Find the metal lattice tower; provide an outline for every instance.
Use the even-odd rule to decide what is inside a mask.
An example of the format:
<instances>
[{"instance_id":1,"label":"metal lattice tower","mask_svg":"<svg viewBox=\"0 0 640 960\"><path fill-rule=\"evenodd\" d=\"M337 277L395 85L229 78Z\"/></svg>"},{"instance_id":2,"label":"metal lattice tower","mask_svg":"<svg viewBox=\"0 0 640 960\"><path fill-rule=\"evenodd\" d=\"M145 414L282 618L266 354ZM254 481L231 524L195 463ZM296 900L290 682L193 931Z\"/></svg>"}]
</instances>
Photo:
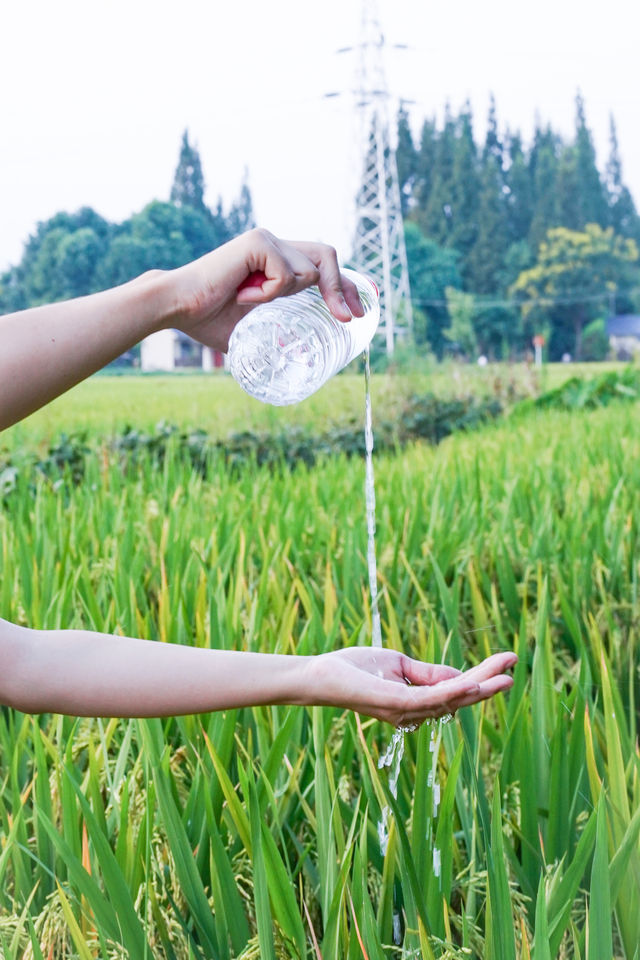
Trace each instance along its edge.
<instances>
[{"instance_id":1,"label":"metal lattice tower","mask_svg":"<svg viewBox=\"0 0 640 960\"><path fill-rule=\"evenodd\" d=\"M387 354L392 354L397 339L408 337L412 330L412 316L409 281L395 150L390 134L390 95L387 88L383 56L385 43L377 11L377 0L363 0L361 43L357 45L359 56L355 91L357 111L360 117L362 178L356 199L356 226L352 258L355 267L373 277L380 291L381 318L378 334L385 337Z\"/></svg>"}]
</instances>

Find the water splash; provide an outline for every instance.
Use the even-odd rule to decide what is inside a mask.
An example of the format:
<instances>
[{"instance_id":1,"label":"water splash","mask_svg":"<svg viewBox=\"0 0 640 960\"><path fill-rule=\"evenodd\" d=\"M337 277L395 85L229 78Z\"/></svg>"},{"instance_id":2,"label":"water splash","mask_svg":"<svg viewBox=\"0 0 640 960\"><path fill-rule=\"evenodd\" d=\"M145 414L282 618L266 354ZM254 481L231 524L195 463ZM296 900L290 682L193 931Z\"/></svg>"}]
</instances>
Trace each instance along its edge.
<instances>
[{"instance_id":1,"label":"water splash","mask_svg":"<svg viewBox=\"0 0 640 960\"><path fill-rule=\"evenodd\" d=\"M391 741L385 753L379 758L378 765L379 770L385 767L390 768L389 781L389 789L393 797L397 798L397 786L401 762L405 747L405 728L399 727L394 733ZM378 835L381 853L384 858L386 854L389 836L389 827L391 816L391 808L387 805L381 810L381 818L378 824Z\"/></svg>"},{"instance_id":2,"label":"water splash","mask_svg":"<svg viewBox=\"0 0 640 960\"><path fill-rule=\"evenodd\" d=\"M381 624L379 610L376 551L375 543L376 523L375 513L376 505L373 460L373 449L374 443L372 421L370 352L368 347L365 353L365 448L366 454L365 471L365 491L367 526L367 559L371 604L372 626L372 645L376 647L382 647Z\"/></svg>"},{"instance_id":3,"label":"water splash","mask_svg":"<svg viewBox=\"0 0 640 960\"><path fill-rule=\"evenodd\" d=\"M378 591L375 535L376 531L376 506L373 455L374 441L372 419L370 355L368 347L364 354L365 364L365 494L367 525L367 561L371 606L372 628L372 646L382 648L382 638ZM409 724L397 728L387 749L378 762L379 769L389 768L389 789L392 796L397 799L397 789L400 767L405 748L405 733L417 730L419 724ZM453 719L452 714L443 717L431 734L429 749L433 754L432 768L428 776L428 785L432 790L432 821L436 818L440 800L440 786L436 779L438 751L442 726ZM382 857L386 856L388 846L391 815L391 808L387 805L382 809L378 827L378 838ZM434 842L433 849L433 873L439 879L441 872L441 852ZM394 943L401 943L400 929L396 930L396 917L394 913ZM432 836L433 827L430 823L430 840Z\"/></svg>"},{"instance_id":4,"label":"water splash","mask_svg":"<svg viewBox=\"0 0 640 960\"><path fill-rule=\"evenodd\" d=\"M385 753L379 760L378 768L388 767L392 769L389 778L389 785L390 791L394 797L397 795L397 784L401 761L404 753L405 743L404 737L406 731L404 727L399 727L394 733L391 741Z\"/></svg>"},{"instance_id":5,"label":"water splash","mask_svg":"<svg viewBox=\"0 0 640 960\"><path fill-rule=\"evenodd\" d=\"M437 721L432 730L429 745L429 750L432 755L432 763L427 782L432 791L432 814L427 833L427 840L432 843L432 858L433 874L438 879L441 887L441 852L435 841L435 821L437 817L441 798L441 790L437 775L438 760L443 727L453 719L453 715L446 715Z\"/></svg>"}]
</instances>

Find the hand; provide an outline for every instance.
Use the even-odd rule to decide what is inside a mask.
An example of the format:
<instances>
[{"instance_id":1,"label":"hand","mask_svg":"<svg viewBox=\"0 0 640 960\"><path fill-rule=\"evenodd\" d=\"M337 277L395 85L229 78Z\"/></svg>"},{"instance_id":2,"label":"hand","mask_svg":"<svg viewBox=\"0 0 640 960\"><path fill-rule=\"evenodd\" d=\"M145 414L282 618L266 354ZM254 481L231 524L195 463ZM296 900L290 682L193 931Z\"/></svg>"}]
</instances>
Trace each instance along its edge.
<instances>
[{"instance_id":1,"label":"hand","mask_svg":"<svg viewBox=\"0 0 640 960\"><path fill-rule=\"evenodd\" d=\"M497 653L463 673L449 666L423 663L392 650L369 647L353 647L311 658L309 662L312 674L310 703L339 706L391 723L396 727L418 725L428 718L439 718L460 708L488 698L511 687L514 680L503 672L516 664L517 656L512 653Z\"/></svg>"},{"instance_id":2,"label":"hand","mask_svg":"<svg viewBox=\"0 0 640 960\"><path fill-rule=\"evenodd\" d=\"M309 286L317 284L331 312L341 321L349 321L352 316L362 316L364 312L355 285L340 273L335 249L320 243L282 241L264 229L253 229L203 257L172 272L170 276L174 285L175 311L169 322L204 344L224 352L227 348L230 335L238 320L257 304L299 292ZM239 289L248 278L256 274L265 275L260 283Z\"/></svg>"}]
</instances>

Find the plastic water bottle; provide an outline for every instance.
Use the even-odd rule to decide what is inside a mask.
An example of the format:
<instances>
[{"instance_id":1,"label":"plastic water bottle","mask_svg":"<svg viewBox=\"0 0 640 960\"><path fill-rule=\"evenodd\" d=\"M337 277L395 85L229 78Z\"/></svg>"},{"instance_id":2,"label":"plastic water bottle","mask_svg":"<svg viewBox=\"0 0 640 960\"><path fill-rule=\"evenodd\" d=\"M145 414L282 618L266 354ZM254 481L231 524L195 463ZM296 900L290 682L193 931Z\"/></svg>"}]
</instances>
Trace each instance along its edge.
<instances>
[{"instance_id":1,"label":"plastic water bottle","mask_svg":"<svg viewBox=\"0 0 640 960\"><path fill-rule=\"evenodd\" d=\"M311 287L299 293L256 306L240 320L231 334L228 352L229 369L237 383L254 398L273 405L287 405L299 402L318 390L326 381L364 351L372 339L379 322L379 300L377 288L371 280L351 270L342 270L343 274L356 285L364 311L364 317L354 317L348 322L340 321L331 314L317 287Z\"/></svg>"}]
</instances>

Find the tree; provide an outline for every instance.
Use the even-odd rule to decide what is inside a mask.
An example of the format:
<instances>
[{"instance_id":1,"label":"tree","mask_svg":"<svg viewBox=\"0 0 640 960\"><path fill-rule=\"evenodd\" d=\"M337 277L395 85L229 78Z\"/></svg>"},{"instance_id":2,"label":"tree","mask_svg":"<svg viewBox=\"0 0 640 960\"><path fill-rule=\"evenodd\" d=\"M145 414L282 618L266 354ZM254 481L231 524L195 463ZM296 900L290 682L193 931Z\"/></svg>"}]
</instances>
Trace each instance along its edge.
<instances>
[{"instance_id":1,"label":"tree","mask_svg":"<svg viewBox=\"0 0 640 960\"><path fill-rule=\"evenodd\" d=\"M443 129L436 138L433 164L429 178L430 182L430 190L426 190L426 180L420 180L421 185L419 194L420 204L413 217L418 224L423 234L441 245L448 245L451 237L453 209L453 171L456 143L455 122L447 105L445 112L445 121ZM425 168L427 154L423 152L422 146L430 146L427 139L425 143L425 128L423 128L423 140L419 161L419 177Z\"/></svg>"},{"instance_id":2,"label":"tree","mask_svg":"<svg viewBox=\"0 0 640 960\"><path fill-rule=\"evenodd\" d=\"M563 227L550 230L540 246L536 264L521 273L511 289L512 294L523 301L522 312L524 321L539 328L547 324L550 329L550 357L557 359L565 352L571 353L579 360L582 355L582 333L585 326L605 310L618 291L624 291L636 285L640 279L638 268L638 248L633 240L616 235L610 227L604 230L597 224L588 224L583 231L572 231Z\"/></svg>"},{"instance_id":3,"label":"tree","mask_svg":"<svg viewBox=\"0 0 640 960\"><path fill-rule=\"evenodd\" d=\"M601 361L606 360L610 350L609 339L606 328L606 320L602 317L592 321L584 327L582 343L583 351L583 359L589 361Z\"/></svg>"},{"instance_id":4,"label":"tree","mask_svg":"<svg viewBox=\"0 0 640 960\"><path fill-rule=\"evenodd\" d=\"M447 309L446 290L450 288L460 289L462 285L458 264L460 258L458 253L450 249L444 249L432 240L425 237L416 224L410 222L405 225L405 240L414 313L414 335L417 344L428 344L437 356L441 356L446 346L446 340L444 332L450 321Z\"/></svg>"},{"instance_id":5,"label":"tree","mask_svg":"<svg viewBox=\"0 0 640 960\"><path fill-rule=\"evenodd\" d=\"M483 153L483 162L490 158L494 160L497 167L502 171L504 164L504 146L498 132L497 116L496 111L495 97L491 93L489 110L487 122L487 129Z\"/></svg>"},{"instance_id":6,"label":"tree","mask_svg":"<svg viewBox=\"0 0 640 960\"><path fill-rule=\"evenodd\" d=\"M205 185L199 153L196 148L189 143L188 131L184 130L178 164L175 173L170 196L171 203L181 207L190 207L203 213L207 210L204 200Z\"/></svg>"},{"instance_id":7,"label":"tree","mask_svg":"<svg viewBox=\"0 0 640 960\"><path fill-rule=\"evenodd\" d=\"M188 206L179 207L171 203L153 201L123 224L119 228L100 266L99 276L104 287L124 282L149 269L173 269L201 256L229 238L225 223L208 210L200 211Z\"/></svg>"},{"instance_id":8,"label":"tree","mask_svg":"<svg viewBox=\"0 0 640 960\"><path fill-rule=\"evenodd\" d=\"M596 223L604 227L608 224L607 204L604 187L597 167L595 150L591 133L587 126L583 97L578 93L576 101L575 163L577 180L579 187L578 222L578 229L583 229L586 224Z\"/></svg>"},{"instance_id":9,"label":"tree","mask_svg":"<svg viewBox=\"0 0 640 960\"><path fill-rule=\"evenodd\" d=\"M464 278L468 278L469 272L467 258L478 237L478 211L480 186L477 151L474 139L471 109L468 103L458 119L452 178L452 225L448 244L460 252L463 258L462 270Z\"/></svg>"},{"instance_id":10,"label":"tree","mask_svg":"<svg viewBox=\"0 0 640 960\"><path fill-rule=\"evenodd\" d=\"M426 210L431 194L436 166L436 159L438 148L439 138L436 126L435 120L425 120L421 130L420 145L417 152L415 164L415 181L412 192L412 217L415 212L418 216Z\"/></svg>"},{"instance_id":11,"label":"tree","mask_svg":"<svg viewBox=\"0 0 640 960\"><path fill-rule=\"evenodd\" d=\"M401 106L398 113L397 122L397 136L396 159L401 202L402 216L406 217L412 206L414 189L417 175L418 155L413 139L409 121L409 115L405 108Z\"/></svg>"},{"instance_id":12,"label":"tree","mask_svg":"<svg viewBox=\"0 0 640 960\"><path fill-rule=\"evenodd\" d=\"M74 214L59 213L38 225L35 233L28 241L20 264L11 271L11 279L7 285L12 294L13 310L85 295L100 288L97 272L99 262L107 250L114 227L92 209L84 207Z\"/></svg>"},{"instance_id":13,"label":"tree","mask_svg":"<svg viewBox=\"0 0 640 960\"><path fill-rule=\"evenodd\" d=\"M558 165L557 154L558 140L549 127L544 134L537 135L537 140L530 158L530 166L533 176L534 210L528 239L532 249L536 250L544 238L548 230L560 225L559 207L557 186L558 176Z\"/></svg>"},{"instance_id":14,"label":"tree","mask_svg":"<svg viewBox=\"0 0 640 960\"><path fill-rule=\"evenodd\" d=\"M509 165L505 177L508 230L511 243L515 243L526 239L530 231L534 205L532 176L524 154L520 135L516 133L509 138Z\"/></svg>"},{"instance_id":15,"label":"tree","mask_svg":"<svg viewBox=\"0 0 640 960\"><path fill-rule=\"evenodd\" d=\"M245 178L239 197L226 218L220 200L214 212L203 203L204 183L198 153L190 144L185 130L170 202L153 201L119 225L111 223L86 206L73 214L62 212L39 224L27 243L20 263L0 275L0 313L84 295L125 282L150 269L172 269L201 256L253 225L251 195Z\"/></svg>"},{"instance_id":16,"label":"tree","mask_svg":"<svg viewBox=\"0 0 640 960\"><path fill-rule=\"evenodd\" d=\"M605 193L596 162L596 157L591 134L587 126L583 99L579 93L576 98L576 122L574 142L561 148L558 159L557 188L559 224L574 230L582 230L587 223L597 223L603 227L608 225L609 220Z\"/></svg>"},{"instance_id":17,"label":"tree","mask_svg":"<svg viewBox=\"0 0 640 960\"><path fill-rule=\"evenodd\" d=\"M605 173L605 184L608 198L609 222L616 233L633 238L640 244L640 219L630 192L623 182L622 169L615 122L613 116L610 116L610 151Z\"/></svg>"},{"instance_id":18,"label":"tree","mask_svg":"<svg viewBox=\"0 0 640 960\"><path fill-rule=\"evenodd\" d=\"M244 176L239 197L232 206L229 212L226 222L226 227L231 237L236 236L254 227L255 223L253 209L252 197L248 184L248 175L246 169Z\"/></svg>"},{"instance_id":19,"label":"tree","mask_svg":"<svg viewBox=\"0 0 640 960\"><path fill-rule=\"evenodd\" d=\"M454 348L459 349L469 360L477 354L477 340L473 324L475 305L474 296L451 287L447 287L445 291L449 316L451 321L450 326L443 331L444 335Z\"/></svg>"},{"instance_id":20,"label":"tree","mask_svg":"<svg viewBox=\"0 0 640 960\"><path fill-rule=\"evenodd\" d=\"M495 296L499 289L506 253L509 243L507 213L502 174L495 156L489 154L484 161L479 199L477 239L469 254L465 271L466 287L478 294ZM499 353L513 326L510 312L500 305L490 304L477 311L475 323L475 332L483 353L494 355Z\"/></svg>"},{"instance_id":21,"label":"tree","mask_svg":"<svg viewBox=\"0 0 640 960\"><path fill-rule=\"evenodd\" d=\"M485 161L479 188L476 240L469 254L465 272L468 287L478 294L493 294L498 290L500 273L503 267L505 254L509 244L509 237L506 204L501 171L494 156L489 155Z\"/></svg>"}]
</instances>

